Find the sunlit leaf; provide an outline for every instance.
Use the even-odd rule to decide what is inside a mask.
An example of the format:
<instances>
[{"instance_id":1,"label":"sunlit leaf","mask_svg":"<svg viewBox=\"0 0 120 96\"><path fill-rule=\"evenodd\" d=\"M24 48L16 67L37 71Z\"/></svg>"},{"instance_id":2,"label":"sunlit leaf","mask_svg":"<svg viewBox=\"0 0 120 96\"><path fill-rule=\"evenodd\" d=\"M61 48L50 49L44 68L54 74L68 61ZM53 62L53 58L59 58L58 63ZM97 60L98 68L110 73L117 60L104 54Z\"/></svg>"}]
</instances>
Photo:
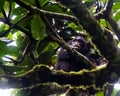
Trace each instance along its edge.
<instances>
[{"instance_id":1,"label":"sunlit leaf","mask_svg":"<svg viewBox=\"0 0 120 96\"><path fill-rule=\"evenodd\" d=\"M119 90L118 89L114 89L112 93L112 96L116 96L116 95Z\"/></svg>"},{"instance_id":2,"label":"sunlit leaf","mask_svg":"<svg viewBox=\"0 0 120 96\"><path fill-rule=\"evenodd\" d=\"M98 92L97 92L96 96L104 96L104 92L102 91Z\"/></svg>"},{"instance_id":3,"label":"sunlit leaf","mask_svg":"<svg viewBox=\"0 0 120 96\"><path fill-rule=\"evenodd\" d=\"M106 27L106 21L103 19L101 19L100 22L101 25L105 27Z\"/></svg>"},{"instance_id":4,"label":"sunlit leaf","mask_svg":"<svg viewBox=\"0 0 120 96\"><path fill-rule=\"evenodd\" d=\"M25 9L21 7L18 7L13 10L11 18L13 20L10 22L15 23L19 21L19 20L25 16L26 16L27 12L28 13ZM26 20L31 21L29 20L28 19L31 17L27 18L23 20L20 22L19 23L20 26L24 27L28 24L30 25L30 24L26 22L28 21Z\"/></svg>"},{"instance_id":5,"label":"sunlit leaf","mask_svg":"<svg viewBox=\"0 0 120 96\"><path fill-rule=\"evenodd\" d=\"M7 24L1 23L0 30L0 34L3 34L4 34L5 37L7 35L5 33L7 32L5 31L8 30L9 26ZM8 35L8 32L7 33ZM3 36L3 35L2 35L2 36Z\"/></svg>"},{"instance_id":6,"label":"sunlit leaf","mask_svg":"<svg viewBox=\"0 0 120 96\"><path fill-rule=\"evenodd\" d=\"M80 26L78 26L74 23L72 22L68 24L68 28L69 27L77 31L80 30L78 31L82 30L82 27Z\"/></svg>"},{"instance_id":7,"label":"sunlit leaf","mask_svg":"<svg viewBox=\"0 0 120 96\"><path fill-rule=\"evenodd\" d=\"M116 13L114 17L117 22L120 18L120 11L116 12Z\"/></svg>"},{"instance_id":8,"label":"sunlit leaf","mask_svg":"<svg viewBox=\"0 0 120 96\"><path fill-rule=\"evenodd\" d=\"M41 40L45 37L46 33L45 35L46 31L46 27L44 23L40 17L39 15L34 15L33 19L31 23L31 28L33 37L37 40Z\"/></svg>"},{"instance_id":9,"label":"sunlit leaf","mask_svg":"<svg viewBox=\"0 0 120 96\"><path fill-rule=\"evenodd\" d=\"M118 3L114 3L113 7L111 8L115 11L119 9L120 9L120 5L119 7L120 3L119 1Z\"/></svg>"}]
</instances>

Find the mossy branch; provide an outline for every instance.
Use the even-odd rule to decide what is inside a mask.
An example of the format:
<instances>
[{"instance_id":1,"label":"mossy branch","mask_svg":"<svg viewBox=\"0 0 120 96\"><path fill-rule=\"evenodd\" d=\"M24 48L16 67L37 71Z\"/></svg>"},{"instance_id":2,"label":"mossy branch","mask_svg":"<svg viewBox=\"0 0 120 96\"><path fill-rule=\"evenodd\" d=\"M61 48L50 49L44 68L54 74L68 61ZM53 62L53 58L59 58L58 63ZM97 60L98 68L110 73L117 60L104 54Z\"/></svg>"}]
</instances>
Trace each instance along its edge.
<instances>
[{"instance_id":1,"label":"mossy branch","mask_svg":"<svg viewBox=\"0 0 120 96\"><path fill-rule=\"evenodd\" d=\"M90 86L94 84L95 82L92 81L96 81L97 85L100 83L95 79L100 79L102 78L100 76L104 73L102 73L105 67L106 69L106 66L99 67L93 70L86 70L84 69L78 72L70 72L70 73L62 71L58 71L52 70L48 67L44 65L36 65L35 67L26 73L18 76L0 76L0 87L3 88L23 88L27 87L32 86L35 84L37 84L49 82L55 82L61 85L66 84L64 85L68 84L76 86L80 86L82 85L86 86ZM101 74L99 74L97 73L101 72ZM101 82L104 83L105 83L105 81ZM100 78L96 78L96 77L100 77Z\"/></svg>"},{"instance_id":2,"label":"mossy branch","mask_svg":"<svg viewBox=\"0 0 120 96\"><path fill-rule=\"evenodd\" d=\"M34 96L34 95L38 96L42 95L41 96L45 95L44 96L52 94L60 94L64 93L68 90L70 86L68 85L62 86L54 82L53 83L49 82L50 83L44 83L40 84L42 83L34 85L33 86L20 89L20 90L22 93L26 93L25 96L27 95L28 96Z\"/></svg>"}]
</instances>

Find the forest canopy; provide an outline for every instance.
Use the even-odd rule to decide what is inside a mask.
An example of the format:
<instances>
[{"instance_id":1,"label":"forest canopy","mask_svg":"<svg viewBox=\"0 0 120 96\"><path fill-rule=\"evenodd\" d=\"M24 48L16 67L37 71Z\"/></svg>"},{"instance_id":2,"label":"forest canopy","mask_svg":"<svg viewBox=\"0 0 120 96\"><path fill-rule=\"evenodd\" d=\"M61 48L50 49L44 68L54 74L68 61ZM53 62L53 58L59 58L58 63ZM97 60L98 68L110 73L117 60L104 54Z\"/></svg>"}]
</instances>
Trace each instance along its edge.
<instances>
[{"instance_id":1,"label":"forest canopy","mask_svg":"<svg viewBox=\"0 0 120 96\"><path fill-rule=\"evenodd\" d=\"M93 95L102 96L117 96L118 93L115 94L113 89L115 83L119 82L120 72L120 14L120 0L0 0L0 58L0 89L6 89L13 88L18 90L15 96L46 96L54 94L57 96L64 93L68 96L89 96Z\"/></svg>"}]
</instances>

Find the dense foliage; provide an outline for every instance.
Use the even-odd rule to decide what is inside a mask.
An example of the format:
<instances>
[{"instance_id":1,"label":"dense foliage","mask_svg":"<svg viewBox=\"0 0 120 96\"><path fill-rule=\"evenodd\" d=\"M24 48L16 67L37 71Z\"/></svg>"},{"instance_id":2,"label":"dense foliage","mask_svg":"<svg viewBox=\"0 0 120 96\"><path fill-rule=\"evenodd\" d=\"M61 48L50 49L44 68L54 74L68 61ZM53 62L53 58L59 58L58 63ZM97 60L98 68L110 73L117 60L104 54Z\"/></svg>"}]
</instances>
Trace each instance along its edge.
<instances>
[{"instance_id":1,"label":"dense foliage","mask_svg":"<svg viewBox=\"0 0 120 96\"><path fill-rule=\"evenodd\" d=\"M120 73L120 51L119 47L120 31L120 0L0 0L0 63L0 88L16 88L19 90L16 96L20 95L21 96L44 96L52 94L57 94L57 95L65 93L69 96L77 96L80 94L87 96L95 94L98 96L111 96L113 89L114 84L119 81ZM59 51L60 47L65 49L65 50L75 54L81 61L83 63L89 67L83 67L82 65L81 70L75 72L74 70L70 70L70 72L66 72L61 70L55 70L54 67L57 63L58 57L57 55ZM74 48L71 48L72 44L70 40L77 37L78 35L85 39L86 46L91 48L86 55L86 50L82 50L84 43L80 49L83 51L74 50ZM92 62L93 58L99 59L96 56L97 53L103 61L96 61ZM90 57L92 53L96 54ZM71 61L73 62L75 58Z\"/></svg>"}]
</instances>

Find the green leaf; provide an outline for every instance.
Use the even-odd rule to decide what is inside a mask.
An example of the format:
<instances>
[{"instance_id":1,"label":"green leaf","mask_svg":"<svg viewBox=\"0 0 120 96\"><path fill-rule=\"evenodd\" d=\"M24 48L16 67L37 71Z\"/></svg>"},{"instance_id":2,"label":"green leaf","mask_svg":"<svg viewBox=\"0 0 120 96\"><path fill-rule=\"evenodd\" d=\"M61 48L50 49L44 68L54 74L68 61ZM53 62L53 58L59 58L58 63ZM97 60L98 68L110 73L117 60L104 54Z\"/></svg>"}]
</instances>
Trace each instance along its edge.
<instances>
[{"instance_id":1,"label":"green leaf","mask_svg":"<svg viewBox=\"0 0 120 96\"><path fill-rule=\"evenodd\" d=\"M111 96L116 96L117 92L120 91L118 89L114 89Z\"/></svg>"},{"instance_id":2,"label":"green leaf","mask_svg":"<svg viewBox=\"0 0 120 96\"><path fill-rule=\"evenodd\" d=\"M83 30L82 29L82 27L80 26L78 26L74 23L72 22L68 24L68 28L69 27L77 31Z\"/></svg>"},{"instance_id":3,"label":"green leaf","mask_svg":"<svg viewBox=\"0 0 120 96\"><path fill-rule=\"evenodd\" d=\"M17 58L19 51L19 49L15 46L8 46L8 54L14 56L16 56Z\"/></svg>"},{"instance_id":4,"label":"green leaf","mask_svg":"<svg viewBox=\"0 0 120 96\"><path fill-rule=\"evenodd\" d=\"M120 2L120 0L114 0L114 2Z\"/></svg>"},{"instance_id":5,"label":"green leaf","mask_svg":"<svg viewBox=\"0 0 120 96\"><path fill-rule=\"evenodd\" d=\"M120 9L120 2L116 2L118 3L114 3L113 8L112 6L113 11L116 11Z\"/></svg>"},{"instance_id":6,"label":"green leaf","mask_svg":"<svg viewBox=\"0 0 120 96\"><path fill-rule=\"evenodd\" d=\"M30 23L32 19L30 15L28 18L26 18L19 23L18 25L22 27L27 30L30 30L31 26L31 23ZM23 17L24 16L20 16L20 15L16 17L14 21L13 19L14 23L16 19L16 21L21 20L19 19Z\"/></svg>"},{"instance_id":7,"label":"green leaf","mask_svg":"<svg viewBox=\"0 0 120 96\"><path fill-rule=\"evenodd\" d=\"M48 0L39 0L39 1L41 5L42 6L44 6L47 2L48 4Z\"/></svg>"},{"instance_id":8,"label":"green leaf","mask_svg":"<svg viewBox=\"0 0 120 96\"><path fill-rule=\"evenodd\" d=\"M120 18L120 11L116 12L116 13L114 17L117 22Z\"/></svg>"},{"instance_id":9,"label":"green leaf","mask_svg":"<svg viewBox=\"0 0 120 96\"><path fill-rule=\"evenodd\" d=\"M0 34L4 34L7 29L8 31L9 26L3 23L1 23L0 26ZM5 35L6 35L6 34L5 33Z\"/></svg>"},{"instance_id":10,"label":"green leaf","mask_svg":"<svg viewBox=\"0 0 120 96\"><path fill-rule=\"evenodd\" d=\"M2 41L0 41L0 58L6 54L8 50L7 47L6 43Z\"/></svg>"},{"instance_id":11,"label":"green leaf","mask_svg":"<svg viewBox=\"0 0 120 96\"><path fill-rule=\"evenodd\" d=\"M24 13L25 15L27 11L23 8L22 7L18 7L13 10L12 15L22 15L23 17Z\"/></svg>"},{"instance_id":12,"label":"green leaf","mask_svg":"<svg viewBox=\"0 0 120 96\"><path fill-rule=\"evenodd\" d=\"M34 1L36 0L21 0L24 2L28 4L34 5Z\"/></svg>"},{"instance_id":13,"label":"green leaf","mask_svg":"<svg viewBox=\"0 0 120 96\"><path fill-rule=\"evenodd\" d=\"M46 27L44 23L40 17L39 15L34 15L33 19L31 23L31 28L32 34L34 38L34 39L39 40L45 39L44 38L46 34L45 35L46 31Z\"/></svg>"},{"instance_id":14,"label":"green leaf","mask_svg":"<svg viewBox=\"0 0 120 96\"><path fill-rule=\"evenodd\" d=\"M0 29L0 33L4 33L3 32L5 28L5 25L4 27L5 24L1 24Z\"/></svg>"},{"instance_id":15,"label":"green leaf","mask_svg":"<svg viewBox=\"0 0 120 96\"><path fill-rule=\"evenodd\" d=\"M36 50L39 55L45 48L49 43L50 42L44 39L41 41L39 41L36 47Z\"/></svg>"},{"instance_id":16,"label":"green leaf","mask_svg":"<svg viewBox=\"0 0 120 96\"><path fill-rule=\"evenodd\" d=\"M104 92L102 91L98 92L97 91L96 96L104 96Z\"/></svg>"},{"instance_id":17,"label":"green leaf","mask_svg":"<svg viewBox=\"0 0 120 96\"><path fill-rule=\"evenodd\" d=\"M50 61L52 57L55 53L55 50L50 50L52 51L48 51L44 53L42 53L39 57L39 63L44 64L48 64Z\"/></svg>"},{"instance_id":18,"label":"green leaf","mask_svg":"<svg viewBox=\"0 0 120 96\"><path fill-rule=\"evenodd\" d=\"M19 35L16 41L17 47L21 49L20 50L22 49L23 51L24 49L25 48L27 43L28 43L28 38L24 37L26 36Z\"/></svg>"},{"instance_id":19,"label":"green leaf","mask_svg":"<svg viewBox=\"0 0 120 96\"><path fill-rule=\"evenodd\" d=\"M45 52L53 50L57 48L58 48L58 44L55 42L49 42L49 43L44 49L42 52Z\"/></svg>"},{"instance_id":20,"label":"green leaf","mask_svg":"<svg viewBox=\"0 0 120 96\"><path fill-rule=\"evenodd\" d=\"M22 70L25 70L27 67L14 66L2 65L2 68L7 71L5 72L8 74L13 74L18 72ZM1 72L1 71L0 70L0 72Z\"/></svg>"},{"instance_id":21,"label":"green leaf","mask_svg":"<svg viewBox=\"0 0 120 96\"><path fill-rule=\"evenodd\" d=\"M34 65L34 63L32 59L29 55L26 55L24 59L19 65L20 66L27 66L27 69L31 69Z\"/></svg>"},{"instance_id":22,"label":"green leaf","mask_svg":"<svg viewBox=\"0 0 120 96\"><path fill-rule=\"evenodd\" d=\"M0 13L2 10L6 0L0 0Z\"/></svg>"},{"instance_id":23,"label":"green leaf","mask_svg":"<svg viewBox=\"0 0 120 96\"><path fill-rule=\"evenodd\" d=\"M63 13L63 12L59 7L58 5L51 5L44 7L45 10L55 12Z\"/></svg>"},{"instance_id":24,"label":"green leaf","mask_svg":"<svg viewBox=\"0 0 120 96\"><path fill-rule=\"evenodd\" d=\"M39 45L37 49L38 50L37 52L38 52L39 58L38 59L39 60L39 63L42 63L42 64L48 64L53 58L52 58L54 55L56 51L55 50L56 50L56 48L58 48L58 44L54 42L50 42L47 44L48 41L46 41L45 43L44 42L39 43ZM40 48L41 50L40 52L38 49ZM41 46L42 48L39 47ZM44 46L44 44L46 45ZM45 43L46 43L46 44Z\"/></svg>"},{"instance_id":25,"label":"green leaf","mask_svg":"<svg viewBox=\"0 0 120 96\"><path fill-rule=\"evenodd\" d=\"M107 26L106 23L107 22L103 19L101 19L100 22L101 25L105 27Z\"/></svg>"}]
</instances>

